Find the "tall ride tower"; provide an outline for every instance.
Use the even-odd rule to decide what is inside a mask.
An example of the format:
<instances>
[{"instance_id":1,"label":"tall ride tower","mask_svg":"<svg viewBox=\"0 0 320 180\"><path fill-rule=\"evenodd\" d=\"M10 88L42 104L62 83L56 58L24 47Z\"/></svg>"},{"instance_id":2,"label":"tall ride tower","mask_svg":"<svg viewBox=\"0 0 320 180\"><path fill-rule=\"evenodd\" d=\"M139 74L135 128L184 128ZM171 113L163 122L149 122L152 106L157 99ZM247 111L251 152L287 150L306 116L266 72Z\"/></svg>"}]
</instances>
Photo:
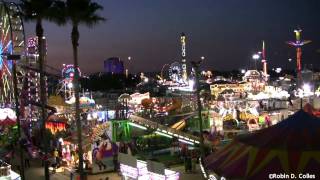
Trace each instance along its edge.
<instances>
[{"instance_id":1,"label":"tall ride tower","mask_svg":"<svg viewBox=\"0 0 320 180\"><path fill-rule=\"evenodd\" d=\"M187 83L188 76L187 73L186 56L186 37L184 33L181 33L180 39L181 45L181 49L182 65L182 80L185 82L183 83Z\"/></svg>"},{"instance_id":2,"label":"tall ride tower","mask_svg":"<svg viewBox=\"0 0 320 180\"><path fill-rule=\"evenodd\" d=\"M294 29L296 40L294 41L290 41L286 43L296 48L297 67L298 79L301 83L301 61L302 49L301 51L302 46L311 42L310 40L301 40L301 34L302 30L301 29L295 30Z\"/></svg>"},{"instance_id":3,"label":"tall ride tower","mask_svg":"<svg viewBox=\"0 0 320 180\"><path fill-rule=\"evenodd\" d=\"M267 67L266 53L265 50L265 43L266 42L262 41L262 56L263 70L263 75L264 75L266 82L268 80Z\"/></svg>"}]
</instances>

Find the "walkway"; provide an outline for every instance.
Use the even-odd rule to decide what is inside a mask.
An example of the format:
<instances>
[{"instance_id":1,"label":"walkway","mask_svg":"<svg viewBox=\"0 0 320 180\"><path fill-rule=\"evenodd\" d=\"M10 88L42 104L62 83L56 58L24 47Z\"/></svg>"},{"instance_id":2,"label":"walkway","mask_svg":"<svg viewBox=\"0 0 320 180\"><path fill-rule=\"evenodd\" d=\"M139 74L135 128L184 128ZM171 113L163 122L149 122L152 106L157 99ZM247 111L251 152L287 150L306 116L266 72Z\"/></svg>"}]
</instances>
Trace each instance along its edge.
<instances>
[{"instance_id":1,"label":"walkway","mask_svg":"<svg viewBox=\"0 0 320 180\"><path fill-rule=\"evenodd\" d=\"M31 166L30 168L26 168L25 171L26 180L44 180L44 169L41 165L41 164L40 160L34 159L36 160L31 160L30 164ZM170 169L175 171L180 172L180 179L183 180L193 180L197 179L198 180L202 180L203 178L202 174L201 173L199 165L196 166L196 171L193 173L185 173L184 171L184 167L183 165L180 165L172 167ZM94 175L88 175L88 180L105 180L108 176L109 180L121 180L121 176L114 172L108 172L110 173L106 173ZM70 172L66 171L60 173L58 169L57 171L59 172L54 173L50 172L50 180L70 180ZM17 158L16 157L12 164L12 166L16 166L19 159Z\"/></svg>"}]
</instances>

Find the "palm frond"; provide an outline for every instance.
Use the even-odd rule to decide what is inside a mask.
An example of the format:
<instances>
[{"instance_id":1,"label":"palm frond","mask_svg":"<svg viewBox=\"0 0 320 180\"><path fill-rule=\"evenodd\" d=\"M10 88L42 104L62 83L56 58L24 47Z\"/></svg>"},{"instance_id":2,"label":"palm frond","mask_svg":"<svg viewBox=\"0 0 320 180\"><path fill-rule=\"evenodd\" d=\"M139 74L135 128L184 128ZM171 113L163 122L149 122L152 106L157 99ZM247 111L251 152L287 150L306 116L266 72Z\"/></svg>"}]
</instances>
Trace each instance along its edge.
<instances>
[{"instance_id":1,"label":"palm frond","mask_svg":"<svg viewBox=\"0 0 320 180\"><path fill-rule=\"evenodd\" d=\"M20 1L19 5L22 11L23 18L27 21L34 21L38 19L42 19L54 22L58 24L63 24L64 20L63 15L59 9L63 2L56 0L20 0Z\"/></svg>"},{"instance_id":2,"label":"palm frond","mask_svg":"<svg viewBox=\"0 0 320 180\"><path fill-rule=\"evenodd\" d=\"M89 26L87 27L92 27L97 24L106 20L106 19L97 14L97 11L103 9L103 7L97 3L93 2L90 0L67 0L66 4L67 10L66 10L69 22L70 20L72 24L83 24Z\"/></svg>"}]
</instances>

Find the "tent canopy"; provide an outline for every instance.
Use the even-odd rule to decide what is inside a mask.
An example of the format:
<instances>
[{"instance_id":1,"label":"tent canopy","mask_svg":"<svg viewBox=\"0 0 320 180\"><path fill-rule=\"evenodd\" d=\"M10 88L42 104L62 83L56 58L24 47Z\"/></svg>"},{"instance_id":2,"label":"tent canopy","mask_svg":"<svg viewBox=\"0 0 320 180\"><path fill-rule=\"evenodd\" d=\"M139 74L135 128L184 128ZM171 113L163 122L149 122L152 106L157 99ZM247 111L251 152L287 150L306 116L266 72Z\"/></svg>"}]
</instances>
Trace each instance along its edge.
<instances>
[{"instance_id":1,"label":"tent canopy","mask_svg":"<svg viewBox=\"0 0 320 180\"><path fill-rule=\"evenodd\" d=\"M244 134L239 136L234 140L244 144L249 145L256 147L263 148L281 149L292 150L320 150L320 145L319 141L320 137L320 119L310 115L304 111L300 110L293 115L286 119L273 126L248 134Z\"/></svg>"},{"instance_id":2,"label":"tent canopy","mask_svg":"<svg viewBox=\"0 0 320 180\"><path fill-rule=\"evenodd\" d=\"M206 169L214 172L220 176L224 176L228 179L267 179L270 173L284 173L289 174L294 173L298 177L298 173L305 173L314 174L318 177L320 177L320 145L319 141L320 137L320 119L310 115L304 111L300 110L290 117L271 127L248 134L237 136L234 140L219 151L208 156L204 162Z\"/></svg>"}]
</instances>

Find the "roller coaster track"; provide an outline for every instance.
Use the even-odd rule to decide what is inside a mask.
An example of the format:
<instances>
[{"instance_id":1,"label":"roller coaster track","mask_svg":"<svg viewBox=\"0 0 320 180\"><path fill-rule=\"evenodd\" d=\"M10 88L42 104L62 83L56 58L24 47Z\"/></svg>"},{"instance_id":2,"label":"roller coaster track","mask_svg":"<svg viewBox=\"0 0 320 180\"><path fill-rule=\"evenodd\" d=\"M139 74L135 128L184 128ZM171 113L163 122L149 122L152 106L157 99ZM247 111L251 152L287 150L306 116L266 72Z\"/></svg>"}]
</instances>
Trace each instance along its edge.
<instances>
[{"instance_id":1,"label":"roller coaster track","mask_svg":"<svg viewBox=\"0 0 320 180\"><path fill-rule=\"evenodd\" d=\"M183 129L186 125L186 120L187 120L192 117L196 115L198 113L194 112L189 112L191 113L187 113L180 115L181 116L186 116L171 126L171 128L176 129L174 130L179 130ZM178 117L179 117L179 116L175 116Z\"/></svg>"},{"instance_id":2,"label":"roller coaster track","mask_svg":"<svg viewBox=\"0 0 320 180\"><path fill-rule=\"evenodd\" d=\"M199 144L200 142L200 137L196 136L180 131L163 125L148 119L143 118L135 115L130 115L129 119L131 122L139 125L149 129L152 129L159 133L164 134L169 137L175 137L179 139L179 141L184 142L190 144ZM211 143L209 142L204 142L209 145Z\"/></svg>"},{"instance_id":3,"label":"roller coaster track","mask_svg":"<svg viewBox=\"0 0 320 180\"><path fill-rule=\"evenodd\" d=\"M30 66L24 65L20 65L20 67L28 70L34 71L38 73L40 73L40 70L38 68ZM44 72L44 75L47 76L53 76L59 78L62 76L58 75L52 73ZM48 67L52 68L53 67L47 66ZM54 69L54 70L58 71L55 69Z\"/></svg>"}]
</instances>

